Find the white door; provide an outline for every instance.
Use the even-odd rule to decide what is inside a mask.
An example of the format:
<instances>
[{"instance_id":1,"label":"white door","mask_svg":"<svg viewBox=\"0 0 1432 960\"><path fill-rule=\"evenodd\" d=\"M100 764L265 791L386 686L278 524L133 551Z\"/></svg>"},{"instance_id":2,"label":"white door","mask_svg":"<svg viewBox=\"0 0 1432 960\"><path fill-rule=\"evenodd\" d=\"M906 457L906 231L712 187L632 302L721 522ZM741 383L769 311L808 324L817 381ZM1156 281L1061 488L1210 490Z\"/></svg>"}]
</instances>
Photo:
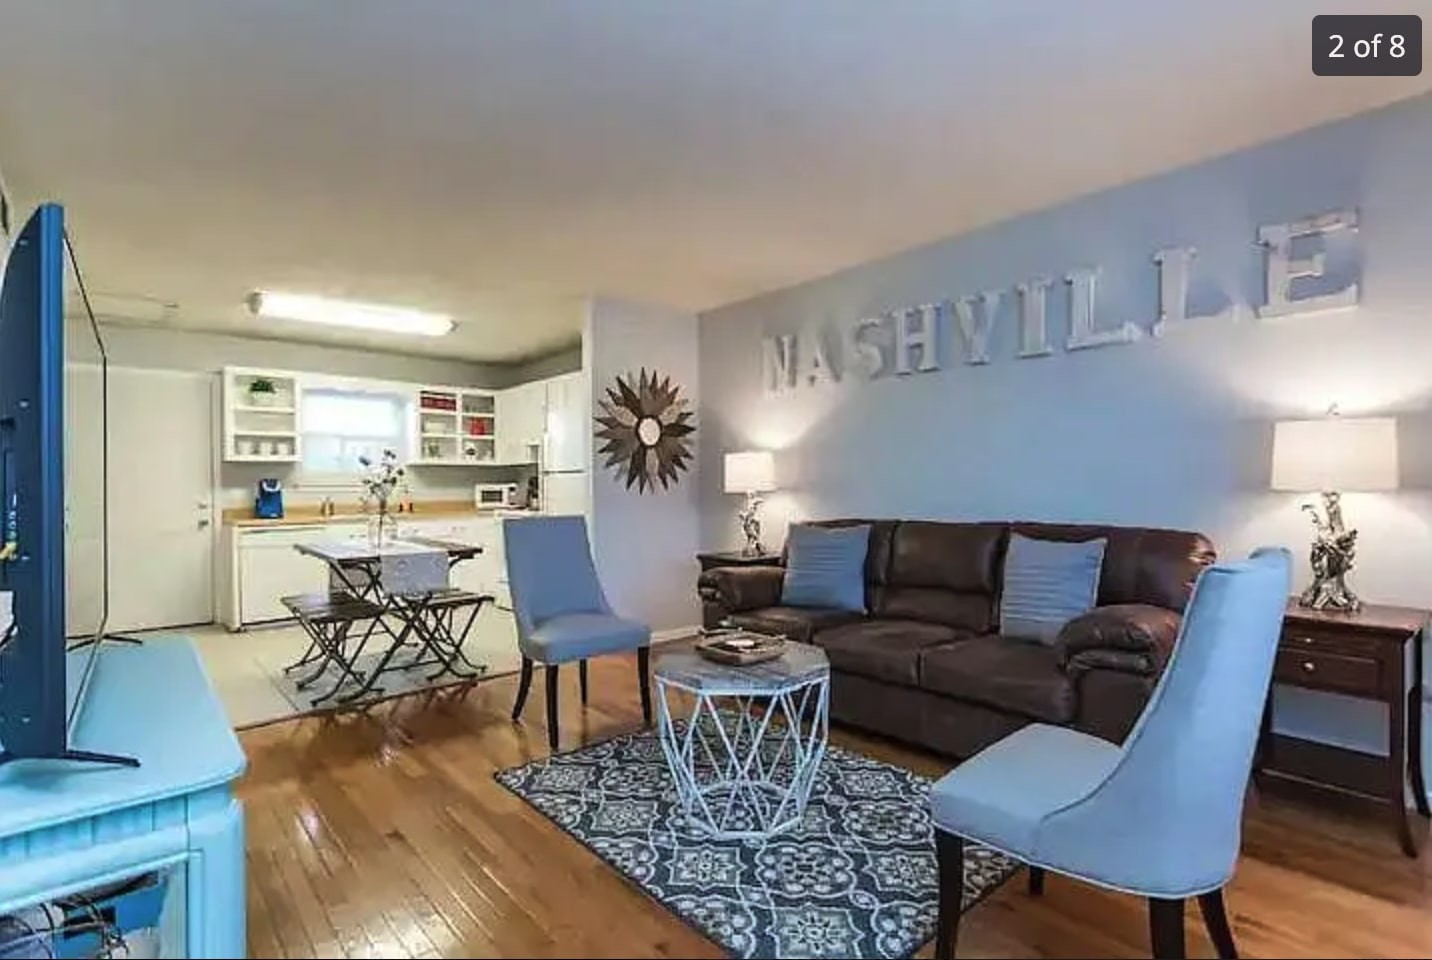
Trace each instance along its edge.
<instances>
[{"instance_id":1,"label":"white door","mask_svg":"<svg viewBox=\"0 0 1432 960\"><path fill-rule=\"evenodd\" d=\"M70 365L66 370L65 397L65 554L67 635L71 637L92 637L99 628L103 614L102 511L101 488L102 434L99 428L100 394L100 373L97 367Z\"/></svg>"},{"instance_id":2,"label":"white door","mask_svg":"<svg viewBox=\"0 0 1432 960\"><path fill-rule=\"evenodd\" d=\"M109 372L109 414L108 511L110 631L125 631L210 622L213 618L213 379L207 374L112 367ZM92 632L97 625L96 608L103 603L103 571L100 558L99 452L102 441L98 368L73 366L67 420L71 428L69 476L70 535L67 547L68 580L75 595L69 602L72 633Z\"/></svg>"},{"instance_id":3,"label":"white door","mask_svg":"<svg viewBox=\"0 0 1432 960\"><path fill-rule=\"evenodd\" d=\"M588 443L590 435L589 410L590 405L584 374L577 373L546 380L546 419L543 469L549 471L577 471L589 469Z\"/></svg>"}]
</instances>

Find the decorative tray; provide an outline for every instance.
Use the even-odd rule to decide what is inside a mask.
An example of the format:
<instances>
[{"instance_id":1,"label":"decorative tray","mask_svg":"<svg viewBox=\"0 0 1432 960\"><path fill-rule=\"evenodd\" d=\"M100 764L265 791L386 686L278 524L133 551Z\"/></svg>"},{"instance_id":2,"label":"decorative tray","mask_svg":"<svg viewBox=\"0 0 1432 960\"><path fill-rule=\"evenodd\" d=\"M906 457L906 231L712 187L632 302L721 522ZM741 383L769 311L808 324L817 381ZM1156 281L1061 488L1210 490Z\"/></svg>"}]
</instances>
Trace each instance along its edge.
<instances>
[{"instance_id":1,"label":"decorative tray","mask_svg":"<svg viewBox=\"0 0 1432 960\"><path fill-rule=\"evenodd\" d=\"M786 637L754 633L742 630L717 630L704 632L695 645L696 651L703 657L722 664L740 666L756 664L778 658L783 654L786 643Z\"/></svg>"}]
</instances>

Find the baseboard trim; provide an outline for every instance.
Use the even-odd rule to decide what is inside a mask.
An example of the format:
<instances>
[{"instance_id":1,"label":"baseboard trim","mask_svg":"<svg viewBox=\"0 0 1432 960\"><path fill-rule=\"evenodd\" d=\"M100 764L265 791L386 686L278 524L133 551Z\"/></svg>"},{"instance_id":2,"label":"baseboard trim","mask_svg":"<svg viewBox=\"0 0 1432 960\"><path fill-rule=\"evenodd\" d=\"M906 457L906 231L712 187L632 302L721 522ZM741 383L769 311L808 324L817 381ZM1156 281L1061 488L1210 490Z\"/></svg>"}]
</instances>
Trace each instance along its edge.
<instances>
[{"instance_id":1,"label":"baseboard trim","mask_svg":"<svg viewBox=\"0 0 1432 960\"><path fill-rule=\"evenodd\" d=\"M696 636L701 628L697 625L693 625L652 632L652 644L660 644L678 640L689 639Z\"/></svg>"}]
</instances>

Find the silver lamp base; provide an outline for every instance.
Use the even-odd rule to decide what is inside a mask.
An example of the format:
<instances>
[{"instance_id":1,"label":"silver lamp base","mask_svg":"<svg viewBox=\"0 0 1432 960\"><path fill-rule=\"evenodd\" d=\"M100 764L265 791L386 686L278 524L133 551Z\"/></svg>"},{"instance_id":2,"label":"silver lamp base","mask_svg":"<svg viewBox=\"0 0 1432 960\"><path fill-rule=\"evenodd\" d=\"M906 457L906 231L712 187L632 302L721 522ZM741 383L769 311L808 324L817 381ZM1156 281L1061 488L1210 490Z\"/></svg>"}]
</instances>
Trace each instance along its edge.
<instances>
[{"instance_id":1,"label":"silver lamp base","mask_svg":"<svg viewBox=\"0 0 1432 960\"><path fill-rule=\"evenodd\" d=\"M747 493L745 505L737 514L745 539L745 544L742 550L743 555L749 557L765 555L766 551L761 541L761 524L758 514L762 499L758 493Z\"/></svg>"},{"instance_id":2,"label":"silver lamp base","mask_svg":"<svg viewBox=\"0 0 1432 960\"><path fill-rule=\"evenodd\" d=\"M1323 510L1321 516L1315 504L1305 504L1302 509L1309 513L1315 530L1315 536L1310 549L1310 562L1313 573L1313 581L1299 597L1299 605L1310 609L1355 612L1363 605L1347 584L1346 579L1354 565L1357 530L1345 529L1340 506L1340 494L1326 490L1322 494Z\"/></svg>"}]
</instances>

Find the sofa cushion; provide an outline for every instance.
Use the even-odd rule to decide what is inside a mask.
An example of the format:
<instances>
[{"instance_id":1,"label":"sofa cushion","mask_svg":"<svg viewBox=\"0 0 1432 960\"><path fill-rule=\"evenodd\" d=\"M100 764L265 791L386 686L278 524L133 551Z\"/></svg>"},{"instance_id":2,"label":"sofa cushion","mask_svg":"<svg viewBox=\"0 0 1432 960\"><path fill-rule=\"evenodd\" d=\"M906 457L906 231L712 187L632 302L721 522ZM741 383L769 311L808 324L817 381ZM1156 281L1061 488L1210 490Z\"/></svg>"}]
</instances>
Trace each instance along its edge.
<instances>
[{"instance_id":1,"label":"sofa cushion","mask_svg":"<svg viewBox=\"0 0 1432 960\"><path fill-rule=\"evenodd\" d=\"M992 596L979 594L957 593L941 589L909 587L886 587L878 592L878 603L873 612L877 617L901 620L913 620L946 626L973 634L987 633L995 628L995 604Z\"/></svg>"},{"instance_id":2,"label":"sofa cushion","mask_svg":"<svg viewBox=\"0 0 1432 960\"><path fill-rule=\"evenodd\" d=\"M1095 605L1106 542L1103 538L1080 542L1043 541L1016 534L1011 536L1005 561L1000 609L1000 631L1007 636L1053 644L1066 623L1090 611Z\"/></svg>"},{"instance_id":3,"label":"sofa cushion","mask_svg":"<svg viewBox=\"0 0 1432 960\"><path fill-rule=\"evenodd\" d=\"M915 621L877 619L820 629L815 633L813 642L825 649L833 669L891 682L913 686L918 682L920 652L930 647L949 643L970 636L945 626Z\"/></svg>"},{"instance_id":4,"label":"sofa cushion","mask_svg":"<svg viewBox=\"0 0 1432 960\"><path fill-rule=\"evenodd\" d=\"M799 608L783 606L774 606L756 610L733 614L728 618L731 625L762 634L780 634L799 642L810 642L815 631L831 626L862 621L863 617L857 612L827 608Z\"/></svg>"},{"instance_id":5,"label":"sofa cushion","mask_svg":"<svg viewBox=\"0 0 1432 960\"><path fill-rule=\"evenodd\" d=\"M994 595L997 585L997 561L1007 525L999 523L956 523L925 521L905 521L898 525L891 540L891 552L887 582L890 586L936 588L954 592Z\"/></svg>"},{"instance_id":6,"label":"sofa cushion","mask_svg":"<svg viewBox=\"0 0 1432 960\"><path fill-rule=\"evenodd\" d=\"M865 572L870 530L866 525L832 529L793 523L787 536L787 560L781 600L783 606L833 608L865 612Z\"/></svg>"},{"instance_id":7,"label":"sofa cushion","mask_svg":"<svg viewBox=\"0 0 1432 960\"><path fill-rule=\"evenodd\" d=\"M884 584L874 592L874 612L881 617L932 622L975 633L984 633L993 627L994 597L997 591L997 568L1006 525L995 523L947 523L923 521L899 522L890 539L890 562Z\"/></svg>"},{"instance_id":8,"label":"sofa cushion","mask_svg":"<svg viewBox=\"0 0 1432 960\"><path fill-rule=\"evenodd\" d=\"M1075 713L1075 692L1071 681L1060 667L1058 650L1039 643L1016 640L995 635L986 635L955 644L924 651L921 658L920 685L923 689L968 700L1053 723L1068 723Z\"/></svg>"}]
</instances>

